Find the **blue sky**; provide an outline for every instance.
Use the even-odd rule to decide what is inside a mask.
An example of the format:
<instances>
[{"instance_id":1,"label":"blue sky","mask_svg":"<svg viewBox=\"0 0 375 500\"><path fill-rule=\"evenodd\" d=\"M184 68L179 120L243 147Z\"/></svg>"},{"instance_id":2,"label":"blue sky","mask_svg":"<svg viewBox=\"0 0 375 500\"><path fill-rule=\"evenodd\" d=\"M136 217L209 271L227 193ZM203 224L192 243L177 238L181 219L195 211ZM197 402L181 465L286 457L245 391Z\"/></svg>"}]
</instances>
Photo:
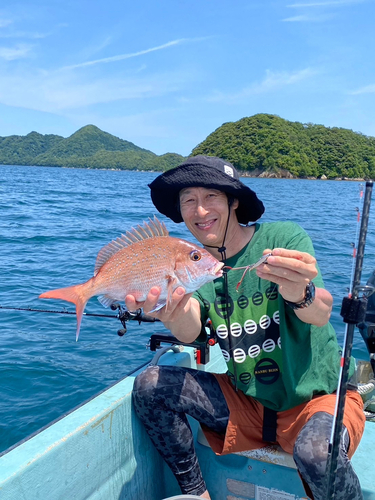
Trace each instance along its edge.
<instances>
[{"instance_id":1,"label":"blue sky","mask_svg":"<svg viewBox=\"0 0 375 500\"><path fill-rule=\"evenodd\" d=\"M2 0L0 7L0 136L24 135L32 131L68 136L84 125L93 124L105 131L159 154L174 152L185 155L223 123L260 113L272 113L288 120L348 128L375 137L375 0L149 0L145 1L109 0Z\"/></svg>"}]
</instances>

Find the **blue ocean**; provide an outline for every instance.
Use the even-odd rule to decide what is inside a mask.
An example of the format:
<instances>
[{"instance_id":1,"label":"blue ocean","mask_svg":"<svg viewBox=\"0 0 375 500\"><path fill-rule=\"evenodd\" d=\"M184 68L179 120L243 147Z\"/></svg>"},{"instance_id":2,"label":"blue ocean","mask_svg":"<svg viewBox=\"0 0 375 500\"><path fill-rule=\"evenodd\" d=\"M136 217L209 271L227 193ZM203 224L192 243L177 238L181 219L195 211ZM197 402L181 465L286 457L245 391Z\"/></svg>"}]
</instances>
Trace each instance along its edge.
<instances>
[{"instance_id":1,"label":"blue ocean","mask_svg":"<svg viewBox=\"0 0 375 500\"><path fill-rule=\"evenodd\" d=\"M96 394L152 357L146 345L152 332L162 330L162 324L139 324L134 321L127 324L127 334L121 337L116 333L122 326L117 318L84 316L79 341L75 341L76 320L74 315L18 310L28 308L46 311L74 311L74 305L62 301L38 299L39 294L47 290L84 282L92 276L97 253L106 244L128 229L154 215L156 211L150 200L148 184L156 177L157 173L13 166L0 166L0 453ZM339 314L343 297L347 294L353 269L352 244L357 241L357 209L361 209L360 182L243 178L244 182L254 189L267 207L262 221L292 220L300 224L312 237L326 286L334 296L333 324L342 345L345 327ZM375 206L370 214L362 278L364 284L375 268ZM182 224L177 225L160 215L173 236L193 240ZM104 309L94 297L88 303L85 313L114 315L113 311ZM360 333L355 331L354 355L367 359L368 355Z\"/></svg>"}]
</instances>

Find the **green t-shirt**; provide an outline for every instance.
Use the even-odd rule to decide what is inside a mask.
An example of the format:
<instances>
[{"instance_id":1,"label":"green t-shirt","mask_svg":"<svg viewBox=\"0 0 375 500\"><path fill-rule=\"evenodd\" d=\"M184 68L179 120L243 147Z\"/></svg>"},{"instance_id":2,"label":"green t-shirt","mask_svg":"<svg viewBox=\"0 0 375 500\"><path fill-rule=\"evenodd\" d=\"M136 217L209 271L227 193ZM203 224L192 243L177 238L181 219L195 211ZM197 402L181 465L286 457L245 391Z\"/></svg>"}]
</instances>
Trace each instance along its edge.
<instances>
[{"instance_id":1,"label":"green t-shirt","mask_svg":"<svg viewBox=\"0 0 375 500\"><path fill-rule=\"evenodd\" d=\"M230 378L244 393L257 399L261 404L277 411L287 410L311 399L314 395L331 393L337 388L341 355L334 330L331 324L319 327L302 322L291 308L285 304L276 284L259 278L254 271L248 272L237 291L236 287L242 276L244 270L229 270L227 274L229 300L227 305L224 286L224 277L202 286L193 296L200 302L202 323L209 318L215 331L227 365ZM299 250L314 255L314 249L310 238L300 226L291 222L256 224L254 236L248 245L237 254L226 261L225 265L232 268L245 266L255 262L262 256L264 249L282 248ZM314 280L316 287L325 287L320 272ZM227 311L229 316L230 329L228 325Z\"/></svg>"}]
</instances>

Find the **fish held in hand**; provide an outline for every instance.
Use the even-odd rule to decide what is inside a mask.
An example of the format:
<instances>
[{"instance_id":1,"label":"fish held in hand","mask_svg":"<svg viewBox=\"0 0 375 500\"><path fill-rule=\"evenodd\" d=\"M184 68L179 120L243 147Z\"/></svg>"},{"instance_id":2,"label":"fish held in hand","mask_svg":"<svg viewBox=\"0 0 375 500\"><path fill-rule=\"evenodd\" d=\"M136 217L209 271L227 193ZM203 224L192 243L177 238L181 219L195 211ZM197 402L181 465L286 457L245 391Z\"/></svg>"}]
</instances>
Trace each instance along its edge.
<instances>
[{"instance_id":1,"label":"fish held in hand","mask_svg":"<svg viewBox=\"0 0 375 500\"><path fill-rule=\"evenodd\" d=\"M137 301L144 301L151 288L155 286L160 287L161 291L159 301L154 310L158 310L169 303L173 292L178 286L182 286L188 293L194 292L204 284L222 276L222 264L207 251L187 241L170 236L165 225L155 217L147 223L135 227L111 242L101 249L97 257L93 277L84 283L42 293L38 298L50 298L66 300L76 305L77 326L76 341L78 339L83 312L89 299L94 296L98 296L99 301L106 307L110 307L113 303L124 300L127 294L133 295Z\"/></svg>"}]
</instances>

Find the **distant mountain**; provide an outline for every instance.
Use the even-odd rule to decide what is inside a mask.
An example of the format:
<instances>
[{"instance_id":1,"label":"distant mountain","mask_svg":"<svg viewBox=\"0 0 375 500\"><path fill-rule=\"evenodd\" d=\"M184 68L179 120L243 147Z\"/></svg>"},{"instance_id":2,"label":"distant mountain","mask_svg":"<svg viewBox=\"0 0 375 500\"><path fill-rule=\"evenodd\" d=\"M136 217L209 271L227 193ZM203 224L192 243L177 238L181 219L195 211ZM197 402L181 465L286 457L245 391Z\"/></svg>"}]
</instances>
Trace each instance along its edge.
<instances>
[{"instance_id":1,"label":"distant mountain","mask_svg":"<svg viewBox=\"0 0 375 500\"><path fill-rule=\"evenodd\" d=\"M222 157L233 163L236 167L244 173L252 176L271 177L289 177L342 179L342 178L375 179L375 137L370 137L342 128L330 128L318 125L287 121L275 115L265 114L258 114L251 117L242 118L238 121L224 124L212 133L200 144L193 150L192 155L204 154Z\"/></svg>"},{"instance_id":2,"label":"distant mountain","mask_svg":"<svg viewBox=\"0 0 375 500\"><path fill-rule=\"evenodd\" d=\"M15 135L6 137L0 137L0 164L29 165L34 165L33 160L39 155L43 154L63 140L63 137L56 135L43 135L36 132L32 132L25 136L19 136Z\"/></svg>"},{"instance_id":3,"label":"distant mountain","mask_svg":"<svg viewBox=\"0 0 375 500\"><path fill-rule=\"evenodd\" d=\"M36 132L32 132L25 136L0 137L0 164L31 165L91 168L141 170L166 170L178 165L184 159L181 155L170 153L159 156L128 141L120 139L104 131L93 125L86 125L67 138L55 135L43 135Z\"/></svg>"},{"instance_id":4,"label":"distant mountain","mask_svg":"<svg viewBox=\"0 0 375 500\"><path fill-rule=\"evenodd\" d=\"M193 150L192 155L202 154L218 156L232 162L244 175L264 177L286 177L344 179L375 179L375 138L341 128L330 128L309 123L292 122L275 115L265 114L258 114L251 117L245 117L235 122L225 123L213 132ZM185 159L181 155L170 153L159 156L130 142L118 138L91 125L82 128L67 138L56 135L42 135L36 132L32 132L25 136L0 137L0 164L33 165L103 169L142 170L164 171L179 165Z\"/></svg>"}]
</instances>

